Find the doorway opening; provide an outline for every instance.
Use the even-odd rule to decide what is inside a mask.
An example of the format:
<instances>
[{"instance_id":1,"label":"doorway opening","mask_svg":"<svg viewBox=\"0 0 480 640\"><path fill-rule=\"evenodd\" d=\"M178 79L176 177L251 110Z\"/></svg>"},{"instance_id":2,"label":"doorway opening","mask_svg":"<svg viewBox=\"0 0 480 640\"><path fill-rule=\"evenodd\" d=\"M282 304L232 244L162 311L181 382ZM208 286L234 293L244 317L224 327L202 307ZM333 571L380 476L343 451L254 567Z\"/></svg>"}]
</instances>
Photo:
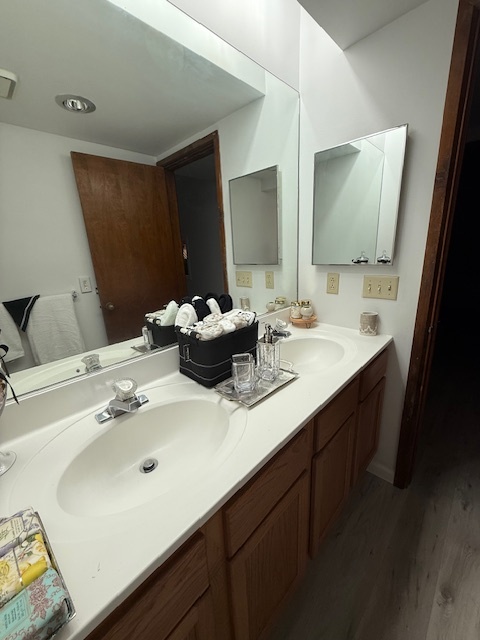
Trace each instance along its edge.
<instances>
[{"instance_id":1,"label":"doorway opening","mask_svg":"<svg viewBox=\"0 0 480 640\"><path fill-rule=\"evenodd\" d=\"M452 278L454 257L450 260L450 251L454 251L457 234L465 231L459 218L454 228L454 220L459 216L458 207L462 197L459 189L462 173L462 166L469 153L466 149L467 134L476 110L471 108L476 90L480 82L477 59L480 54L479 37L480 13L478 7L468 0L460 0L448 82L436 175L422 277L401 428L394 484L402 489L408 486L412 478L424 417L433 363L437 364L441 355L440 347L448 346L448 308L451 297L449 282Z\"/></svg>"},{"instance_id":2,"label":"doorway opening","mask_svg":"<svg viewBox=\"0 0 480 640\"><path fill-rule=\"evenodd\" d=\"M209 135L184 148L172 155L156 163L165 170L170 213L178 218L182 245L182 255L185 273L187 296L202 295L213 292L219 294L228 292L228 284L226 262L226 249L218 131Z\"/></svg>"}]
</instances>

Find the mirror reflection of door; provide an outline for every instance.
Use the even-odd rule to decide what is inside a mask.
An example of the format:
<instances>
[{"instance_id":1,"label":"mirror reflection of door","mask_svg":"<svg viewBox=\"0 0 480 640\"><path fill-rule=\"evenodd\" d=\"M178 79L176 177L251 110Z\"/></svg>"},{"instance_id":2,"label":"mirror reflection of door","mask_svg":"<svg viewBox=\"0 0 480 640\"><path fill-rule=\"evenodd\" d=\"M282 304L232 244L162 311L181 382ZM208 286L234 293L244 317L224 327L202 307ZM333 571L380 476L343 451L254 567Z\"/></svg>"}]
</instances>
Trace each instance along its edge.
<instances>
[{"instance_id":1,"label":"mirror reflection of door","mask_svg":"<svg viewBox=\"0 0 480 640\"><path fill-rule=\"evenodd\" d=\"M217 130L157 162L157 166L163 167L165 171L170 213L179 219L187 291L189 296L198 295L203 296L207 293L228 293L228 287L224 217L219 135Z\"/></svg>"},{"instance_id":2,"label":"mirror reflection of door","mask_svg":"<svg viewBox=\"0 0 480 640\"><path fill-rule=\"evenodd\" d=\"M185 293L185 279L182 256L182 251L177 217L170 215L164 170L159 167L72 152L72 160L94 267L99 297L108 338L110 344L140 336L145 313L160 308L171 299L180 299Z\"/></svg>"}]
</instances>

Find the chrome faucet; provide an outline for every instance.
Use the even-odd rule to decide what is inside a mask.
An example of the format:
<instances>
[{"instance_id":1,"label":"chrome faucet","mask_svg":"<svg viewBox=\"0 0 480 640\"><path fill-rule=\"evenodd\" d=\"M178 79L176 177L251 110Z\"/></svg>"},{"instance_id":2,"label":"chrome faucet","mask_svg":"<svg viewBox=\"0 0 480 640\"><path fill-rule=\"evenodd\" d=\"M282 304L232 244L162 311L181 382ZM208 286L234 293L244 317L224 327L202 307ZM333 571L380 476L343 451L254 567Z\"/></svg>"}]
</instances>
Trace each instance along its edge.
<instances>
[{"instance_id":1,"label":"chrome faucet","mask_svg":"<svg viewBox=\"0 0 480 640\"><path fill-rule=\"evenodd\" d=\"M118 416L127 413L133 413L144 404L148 402L148 398L143 394L136 395L137 384L133 379L129 378L114 381L112 388L116 395L114 399L110 401L106 409L95 415L97 422L101 424Z\"/></svg>"},{"instance_id":2,"label":"chrome faucet","mask_svg":"<svg viewBox=\"0 0 480 640\"><path fill-rule=\"evenodd\" d=\"M276 322L275 327L272 331L272 335L278 337L288 338L291 334L291 332L287 330L287 323L278 318L277 318Z\"/></svg>"},{"instance_id":3,"label":"chrome faucet","mask_svg":"<svg viewBox=\"0 0 480 640\"><path fill-rule=\"evenodd\" d=\"M88 373L98 370L103 369L100 363L99 354L90 354L81 359L81 362L85 364L85 372Z\"/></svg>"}]
</instances>

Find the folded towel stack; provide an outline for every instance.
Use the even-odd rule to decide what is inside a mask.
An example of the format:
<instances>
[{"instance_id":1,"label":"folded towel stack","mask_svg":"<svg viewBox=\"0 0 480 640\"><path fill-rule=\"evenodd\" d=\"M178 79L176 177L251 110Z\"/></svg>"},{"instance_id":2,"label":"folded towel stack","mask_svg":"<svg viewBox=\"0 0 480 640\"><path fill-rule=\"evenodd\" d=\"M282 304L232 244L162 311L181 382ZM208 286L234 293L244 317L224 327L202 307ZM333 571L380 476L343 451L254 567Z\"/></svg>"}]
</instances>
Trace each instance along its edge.
<instances>
[{"instance_id":1,"label":"folded towel stack","mask_svg":"<svg viewBox=\"0 0 480 640\"><path fill-rule=\"evenodd\" d=\"M198 320L194 307L186 303L180 307L175 323L180 332L197 338L202 341L208 341L251 325L255 321L256 317L255 312L233 309L226 313L211 313L203 318L203 320Z\"/></svg>"}]
</instances>

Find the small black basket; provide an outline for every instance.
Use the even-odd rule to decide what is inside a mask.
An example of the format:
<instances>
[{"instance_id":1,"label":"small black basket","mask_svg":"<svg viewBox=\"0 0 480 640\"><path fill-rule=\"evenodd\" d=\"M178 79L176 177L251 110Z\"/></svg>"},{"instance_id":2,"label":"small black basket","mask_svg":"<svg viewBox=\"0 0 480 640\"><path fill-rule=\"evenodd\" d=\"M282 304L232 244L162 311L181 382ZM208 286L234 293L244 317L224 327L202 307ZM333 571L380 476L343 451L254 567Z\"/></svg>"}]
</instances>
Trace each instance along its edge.
<instances>
[{"instance_id":1,"label":"small black basket","mask_svg":"<svg viewBox=\"0 0 480 640\"><path fill-rule=\"evenodd\" d=\"M159 347L162 347L174 344L176 344L177 340L177 336L174 325L166 326L160 326L154 323L145 320L145 326L150 330L152 334L153 344Z\"/></svg>"},{"instance_id":2,"label":"small black basket","mask_svg":"<svg viewBox=\"0 0 480 640\"><path fill-rule=\"evenodd\" d=\"M250 353L256 358L256 345L258 338L258 320L251 325L219 337L210 341L202 341L182 333L177 329L177 337L179 346L180 372L206 387L210 388L225 380L231 376L232 355L240 353Z\"/></svg>"}]
</instances>

